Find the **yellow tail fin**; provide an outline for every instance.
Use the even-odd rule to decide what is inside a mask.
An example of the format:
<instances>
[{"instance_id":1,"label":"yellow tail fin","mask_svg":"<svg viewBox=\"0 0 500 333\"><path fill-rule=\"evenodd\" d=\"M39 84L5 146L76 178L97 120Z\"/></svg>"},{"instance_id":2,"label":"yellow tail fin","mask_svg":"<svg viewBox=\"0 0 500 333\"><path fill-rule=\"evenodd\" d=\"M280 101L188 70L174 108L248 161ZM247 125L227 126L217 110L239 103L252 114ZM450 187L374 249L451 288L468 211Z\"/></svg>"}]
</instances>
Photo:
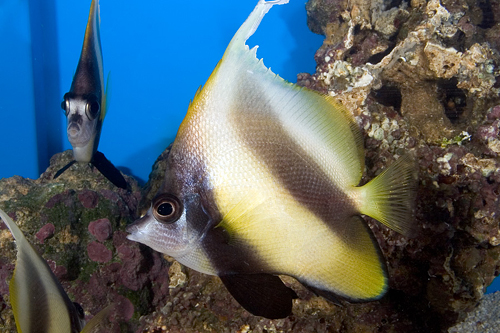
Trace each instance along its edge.
<instances>
[{"instance_id":1,"label":"yellow tail fin","mask_svg":"<svg viewBox=\"0 0 500 333\"><path fill-rule=\"evenodd\" d=\"M406 155L400 158L375 178L359 189L362 193L359 208L360 212L376 219L388 227L406 236L410 235L412 230L413 212L417 181L415 162L410 155Z\"/></svg>"}]
</instances>

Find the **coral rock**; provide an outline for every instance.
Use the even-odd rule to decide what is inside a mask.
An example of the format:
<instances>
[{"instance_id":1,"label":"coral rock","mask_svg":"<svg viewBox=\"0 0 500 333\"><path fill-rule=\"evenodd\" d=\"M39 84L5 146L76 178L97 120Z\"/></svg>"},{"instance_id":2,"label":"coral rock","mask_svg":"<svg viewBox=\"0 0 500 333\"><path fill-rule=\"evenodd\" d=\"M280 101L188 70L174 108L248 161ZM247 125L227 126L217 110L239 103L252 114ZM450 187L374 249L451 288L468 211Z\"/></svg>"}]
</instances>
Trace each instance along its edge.
<instances>
[{"instance_id":1,"label":"coral rock","mask_svg":"<svg viewBox=\"0 0 500 333\"><path fill-rule=\"evenodd\" d=\"M112 258L112 252L104 245L100 243L96 242L92 242L87 245L87 252L90 259L91 260L97 262L104 263L109 262Z\"/></svg>"},{"instance_id":2,"label":"coral rock","mask_svg":"<svg viewBox=\"0 0 500 333\"><path fill-rule=\"evenodd\" d=\"M103 242L111 237L112 233L112 227L110 221L106 218L102 219L90 222L88 228L89 231L98 241Z\"/></svg>"},{"instance_id":3,"label":"coral rock","mask_svg":"<svg viewBox=\"0 0 500 333\"><path fill-rule=\"evenodd\" d=\"M36 234L37 239L42 243L47 239L53 237L53 236L55 232L55 227L52 223L48 223L41 228L40 229Z\"/></svg>"}]
</instances>

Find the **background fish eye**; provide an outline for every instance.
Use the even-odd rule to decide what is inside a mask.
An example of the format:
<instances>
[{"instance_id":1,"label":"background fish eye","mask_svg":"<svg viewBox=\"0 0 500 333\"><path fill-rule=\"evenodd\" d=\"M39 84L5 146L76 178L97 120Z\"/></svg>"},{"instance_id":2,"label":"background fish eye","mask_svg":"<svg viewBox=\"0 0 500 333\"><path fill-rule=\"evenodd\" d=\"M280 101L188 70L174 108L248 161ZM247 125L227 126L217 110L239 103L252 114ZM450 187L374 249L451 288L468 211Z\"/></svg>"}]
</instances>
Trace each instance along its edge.
<instances>
[{"instance_id":1,"label":"background fish eye","mask_svg":"<svg viewBox=\"0 0 500 333\"><path fill-rule=\"evenodd\" d=\"M156 220L160 222L167 223L172 223L177 221L182 214L182 205L179 199L172 195L168 194L164 194L153 200L153 214Z\"/></svg>"},{"instance_id":2,"label":"background fish eye","mask_svg":"<svg viewBox=\"0 0 500 333\"><path fill-rule=\"evenodd\" d=\"M87 117L91 120L94 120L97 116L99 114L100 106L98 102L96 101L87 101L86 106L86 113Z\"/></svg>"},{"instance_id":3,"label":"background fish eye","mask_svg":"<svg viewBox=\"0 0 500 333\"><path fill-rule=\"evenodd\" d=\"M70 107L69 103L70 104L69 100L65 98L61 103L61 107L65 114L67 116L69 112Z\"/></svg>"},{"instance_id":4,"label":"background fish eye","mask_svg":"<svg viewBox=\"0 0 500 333\"><path fill-rule=\"evenodd\" d=\"M78 303L77 302L73 302L73 304L75 307L78 313L80 319L85 319L85 315L83 307Z\"/></svg>"}]
</instances>

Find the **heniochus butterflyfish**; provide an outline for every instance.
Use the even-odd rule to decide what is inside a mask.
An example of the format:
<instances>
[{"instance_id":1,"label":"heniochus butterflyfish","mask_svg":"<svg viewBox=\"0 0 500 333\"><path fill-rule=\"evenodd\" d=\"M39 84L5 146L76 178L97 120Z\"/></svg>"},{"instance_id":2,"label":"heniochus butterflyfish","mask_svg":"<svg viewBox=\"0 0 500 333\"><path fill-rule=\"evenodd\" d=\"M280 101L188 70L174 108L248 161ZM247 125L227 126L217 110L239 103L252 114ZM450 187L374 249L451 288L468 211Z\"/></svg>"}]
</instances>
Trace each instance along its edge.
<instances>
[{"instance_id":1,"label":"heniochus butterflyfish","mask_svg":"<svg viewBox=\"0 0 500 333\"><path fill-rule=\"evenodd\" d=\"M11 232L16 242L18 251L16 264L13 276L9 284L10 301L13 311L18 333L86 333L95 332L105 320L111 309L112 305L102 310L85 325L83 309L76 303L71 302L61 285L46 262L27 240L22 232L15 223L4 211L0 209L0 216Z\"/></svg>"},{"instance_id":2,"label":"heniochus butterflyfish","mask_svg":"<svg viewBox=\"0 0 500 333\"><path fill-rule=\"evenodd\" d=\"M103 61L99 30L99 5L93 0L91 6L81 54L71 86L70 91L64 95L64 100L61 105L67 119L67 136L72 146L74 160L62 168L55 174L54 179L59 176L76 162L85 163L90 163L94 166L108 179L116 186L125 189L127 188L127 183L120 172L101 152L97 151L103 122L106 114L108 104L106 98L108 94L104 92ZM109 75L107 87L109 89Z\"/></svg>"},{"instance_id":3,"label":"heniochus butterflyfish","mask_svg":"<svg viewBox=\"0 0 500 333\"><path fill-rule=\"evenodd\" d=\"M378 300L388 289L388 280L384 261L376 241L360 214L369 215L392 229L404 234L410 233L415 182L413 159L403 156L365 186L359 186L364 168L364 155L362 135L353 117L339 102L310 90L285 81L266 67L256 56L256 47L249 49L246 43L270 8L288 0L268 1L261 0L234 36L220 61L203 88L197 92L180 127L168 157L164 182L146 214L127 228L129 238L171 256L188 267L207 274L218 275L233 297L246 309L253 314L270 318L281 318L290 314L296 293L284 285L278 274L292 276L321 296L333 301L340 298L352 301Z\"/></svg>"}]
</instances>

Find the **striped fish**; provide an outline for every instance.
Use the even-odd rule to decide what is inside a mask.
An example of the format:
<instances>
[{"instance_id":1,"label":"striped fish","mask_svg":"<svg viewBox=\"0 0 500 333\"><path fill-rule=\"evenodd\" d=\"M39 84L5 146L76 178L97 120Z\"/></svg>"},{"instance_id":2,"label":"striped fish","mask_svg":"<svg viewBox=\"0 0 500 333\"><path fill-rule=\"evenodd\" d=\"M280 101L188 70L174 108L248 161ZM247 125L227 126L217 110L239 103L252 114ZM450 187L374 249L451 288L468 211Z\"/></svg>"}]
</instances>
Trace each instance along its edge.
<instances>
[{"instance_id":1,"label":"striped fish","mask_svg":"<svg viewBox=\"0 0 500 333\"><path fill-rule=\"evenodd\" d=\"M91 6L81 54L71 86L70 91L64 95L64 100L61 105L67 119L67 136L72 146L74 159L55 174L54 179L59 176L76 162L83 163L90 163L94 166L107 178L118 187L126 189L127 183L120 172L101 152L97 151L103 122L107 111L106 95L104 91L103 60L99 29L100 18L99 13L99 5L93 0ZM109 86L109 77L107 88Z\"/></svg>"},{"instance_id":2,"label":"striped fish","mask_svg":"<svg viewBox=\"0 0 500 333\"><path fill-rule=\"evenodd\" d=\"M129 238L173 257L186 266L207 274L218 275L233 297L251 313L269 318L281 318L290 315L295 292L285 286L277 274L291 275L319 295L335 302L340 298L352 301L376 300L383 296L388 287L386 268L377 243L360 214L369 215L396 231L408 235L411 229L412 200L414 196L414 166L411 158L403 157L366 185L359 186L364 168L364 156L362 136L356 123L348 111L331 98L287 82L272 72L256 56L256 48L249 49L245 42L256 30L264 16L273 5L287 3L283 0L265 2L261 0L233 38L219 63L203 88L197 92L179 129L168 158L165 179L148 212L127 228Z\"/></svg>"},{"instance_id":3,"label":"striped fish","mask_svg":"<svg viewBox=\"0 0 500 333\"><path fill-rule=\"evenodd\" d=\"M85 325L83 309L78 304L71 302L61 285L46 262L27 240L22 232L15 223L4 211L0 209L0 216L11 232L16 242L18 250L14 274L9 284L10 301L13 309L18 333L85 333L94 332L106 318L112 307L107 307L95 316Z\"/></svg>"}]
</instances>

